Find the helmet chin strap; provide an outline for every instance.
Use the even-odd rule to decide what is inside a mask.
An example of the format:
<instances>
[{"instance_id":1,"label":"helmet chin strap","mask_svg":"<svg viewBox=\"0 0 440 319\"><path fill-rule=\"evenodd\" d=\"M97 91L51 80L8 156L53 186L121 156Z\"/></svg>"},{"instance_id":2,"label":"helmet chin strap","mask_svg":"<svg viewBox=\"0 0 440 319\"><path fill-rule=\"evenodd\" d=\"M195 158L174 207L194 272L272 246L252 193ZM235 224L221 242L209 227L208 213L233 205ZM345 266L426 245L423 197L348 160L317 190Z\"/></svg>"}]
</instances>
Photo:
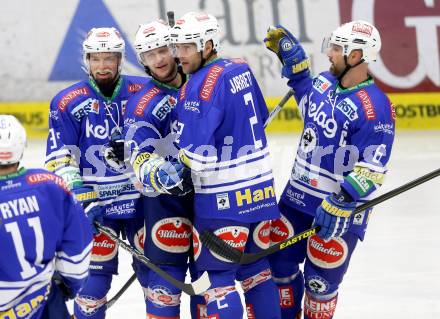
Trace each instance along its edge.
<instances>
[{"instance_id":1,"label":"helmet chin strap","mask_svg":"<svg viewBox=\"0 0 440 319\"><path fill-rule=\"evenodd\" d=\"M348 64L348 59L346 55L344 55L344 58L345 68L342 73L338 76L339 86L344 89L346 88L344 86L343 88L342 81L343 77L345 76L350 69L354 68L364 62L364 61L363 57L360 61L353 65Z\"/></svg>"}]
</instances>

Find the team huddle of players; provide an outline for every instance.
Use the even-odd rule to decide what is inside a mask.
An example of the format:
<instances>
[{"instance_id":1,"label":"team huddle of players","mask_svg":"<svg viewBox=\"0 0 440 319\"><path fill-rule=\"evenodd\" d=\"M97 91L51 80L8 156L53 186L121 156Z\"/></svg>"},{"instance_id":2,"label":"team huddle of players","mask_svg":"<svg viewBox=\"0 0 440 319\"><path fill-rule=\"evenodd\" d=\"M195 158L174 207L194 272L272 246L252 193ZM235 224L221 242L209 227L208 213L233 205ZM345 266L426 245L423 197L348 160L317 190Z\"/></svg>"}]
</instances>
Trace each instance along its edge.
<instances>
[{"instance_id":1,"label":"team huddle of players","mask_svg":"<svg viewBox=\"0 0 440 319\"><path fill-rule=\"evenodd\" d=\"M354 21L338 27L325 42L324 49L331 63L330 70L312 78L309 60L298 40L282 26L270 27L263 43L282 61L282 72L293 92L305 125L289 180L277 204L270 154L264 128L269 113L259 86L248 64L240 58L220 58L220 29L216 18L211 14L191 12L184 15L172 26L159 19L139 26L134 43L138 60L149 77L128 76L121 74L126 44L116 28L92 28L83 43L83 61L89 77L61 91L51 100L45 170L18 169L26 139L24 130L14 117L0 114L0 237L6 256L0 260L0 318L69 318L63 300L74 297L74 318L105 319L107 298L113 276L118 274L118 243L96 230L96 222L143 252L154 264L182 282L188 270L193 280L208 272L211 287L201 295L191 296L191 317L200 319L249 317L270 319L291 318L332 318L336 307L338 290L357 242L363 239L371 210L353 214L354 210L382 185L393 142L395 117L391 103L375 84L368 72L368 64L376 59L382 43L377 29L366 21ZM134 258L133 268L143 289L147 318L180 319L180 290ZM247 253L257 252L313 226L321 226L318 234L289 248L244 266L234 263L203 246L199 235L207 229L235 248ZM236 281L242 284L246 309L242 307Z\"/></svg>"}]
</instances>

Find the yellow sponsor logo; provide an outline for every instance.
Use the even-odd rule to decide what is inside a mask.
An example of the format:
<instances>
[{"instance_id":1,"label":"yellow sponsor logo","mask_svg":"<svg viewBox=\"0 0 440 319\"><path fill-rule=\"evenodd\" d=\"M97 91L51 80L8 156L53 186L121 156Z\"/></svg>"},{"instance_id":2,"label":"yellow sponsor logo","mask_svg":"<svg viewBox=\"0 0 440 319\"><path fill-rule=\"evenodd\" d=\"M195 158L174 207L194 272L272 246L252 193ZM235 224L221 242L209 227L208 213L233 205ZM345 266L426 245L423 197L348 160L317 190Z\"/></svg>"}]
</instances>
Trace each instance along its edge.
<instances>
[{"instance_id":1,"label":"yellow sponsor logo","mask_svg":"<svg viewBox=\"0 0 440 319\"><path fill-rule=\"evenodd\" d=\"M383 184L384 178L385 177L383 173L375 172L373 172L369 169L364 167L356 166L355 166L353 170L358 176L363 177L370 180L376 184L381 185Z\"/></svg>"},{"instance_id":2,"label":"yellow sponsor logo","mask_svg":"<svg viewBox=\"0 0 440 319\"><path fill-rule=\"evenodd\" d=\"M275 196L274 186L269 186L262 189L257 189L252 192L251 192L250 188L245 189L244 192L237 191L235 192L237 204L237 206L242 206L245 204L249 205L253 203L261 201L270 198L274 198Z\"/></svg>"},{"instance_id":3,"label":"yellow sponsor logo","mask_svg":"<svg viewBox=\"0 0 440 319\"><path fill-rule=\"evenodd\" d=\"M280 244L280 249L283 249L288 247L298 242L299 241L309 237L315 234L317 229L313 228L309 230L299 234L298 235L293 237L287 241L283 243Z\"/></svg>"},{"instance_id":4,"label":"yellow sponsor logo","mask_svg":"<svg viewBox=\"0 0 440 319\"><path fill-rule=\"evenodd\" d=\"M97 193L94 191L89 191L91 192L87 192L79 194L78 194L75 196L78 201L81 202L87 201L89 200L93 200L97 198Z\"/></svg>"},{"instance_id":5,"label":"yellow sponsor logo","mask_svg":"<svg viewBox=\"0 0 440 319\"><path fill-rule=\"evenodd\" d=\"M185 165L185 166L190 168L191 167L190 163L191 165L191 160L187 157L184 151L184 149L181 149L179 152L179 161Z\"/></svg>"},{"instance_id":6,"label":"yellow sponsor logo","mask_svg":"<svg viewBox=\"0 0 440 319\"><path fill-rule=\"evenodd\" d=\"M306 69L310 68L310 60L308 59L305 60L299 63L292 66L292 69L293 73L298 73Z\"/></svg>"},{"instance_id":7,"label":"yellow sponsor logo","mask_svg":"<svg viewBox=\"0 0 440 319\"><path fill-rule=\"evenodd\" d=\"M49 102L4 102L0 104L0 114L10 114L15 116L22 123L26 130L28 138L47 138L48 132Z\"/></svg>"},{"instance_id":8,"label":"yellow sponsor logo","mask_svg":"<svg viewBox=\"0 0 440 319\"><path fill-rule=\"evenodd\" d=\"M142 164L146 161L150 159L152 156L152 154L147 152L146 152L138 155L133 163L133 167L136 172Z\"/></svg>"},{"instance_id":9,"label":"yellow sponsor logo","mask_svg":"<svg viewBox=\"0 0 440 319\"><path fill-rule=\"evenodd\" d=\"M38 295L29 301L27 302L23 302L15 306L14 307L2 312L0 312L0 319L10 319L27 318L28 315L34 310L39 307L49 293L50 289L50 285L48 285L45 294L42 294Z\"/></svg>"},{"instance_id":10,"label":"yellow sponsor logo","mask_svg":"<svg viewBox=\"0 0 440 319\"><path fill-rule=\"evenodd\" d=\"M329 213L335 216L348 218L351 214L351 210L344 210L332 205L333 204L328 203L328 201L324 199L321 205L322 205L322 208Z\"/></svg>"},{"instance_id":11,"label":"yellow sponsor logo","mask_svg":"<svg viewBox=\"0 0 440 319\"><path fill-rule=\"evenodd\" d=\"M72 162L72 158L68 157L65 157L57 159L47 162L45 165L46 169L52 172L53 172L59 168L68 165Z\"/></svg>"}]
</instances>

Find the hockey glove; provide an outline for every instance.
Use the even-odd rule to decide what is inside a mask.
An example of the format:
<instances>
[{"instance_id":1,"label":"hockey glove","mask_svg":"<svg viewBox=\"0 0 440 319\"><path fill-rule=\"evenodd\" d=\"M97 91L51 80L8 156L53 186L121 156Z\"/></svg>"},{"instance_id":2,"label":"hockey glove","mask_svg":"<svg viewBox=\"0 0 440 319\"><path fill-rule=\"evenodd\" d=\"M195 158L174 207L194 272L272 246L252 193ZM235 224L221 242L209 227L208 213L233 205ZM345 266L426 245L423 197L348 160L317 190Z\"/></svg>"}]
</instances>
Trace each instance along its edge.
<instances>
[{"instance_id":1,"label":"hockey glove","mask_svg":"<svg viewBox=\"0 0 440 319\"><path fill-rule=\"evenodd\" d=\"M122 135L118 133L119 134L113 134L109 143L109 144L113 151L113 153L116 159L120 161L124 162L125 158L124 154L125 150L125 141Z\"/></svg>"},{"instance_id":2,"label":"hockey glove","mask_svg":"<svg viewBox=\"0 0 440 319\"><path fill-rule=\"evenodd\" d=\"M346 202L344 196L343 196L333 194L328 196L322 201L321 205L317 209L314 224L321 227L317 235L326 240L344 235L348 230L350 223L350 218L356 207L356 202Z\"/></svg>"},{"instance_id":3,"label":"hockey glove","mask_svg":"<svg viewBox=\"0 0 440 319\"><path fill-rule=\"evenodd\" d=\"M193 187L192 183L190 170L183 164L176 160L167 161L162 157L155 154L147 153L140 153L137 157L133 164L133 168L140 179L147 189L147 191L153 191L158 193L162 193L174 195L184 195L192 191Z\"/></svg>"},{"instance_id":4,"label":"hockey glove","mask_svg":"<svg viewBox=\"0 0 440 319\"><path fill-rule=\"evenodd\" d=\"M90 223L94 234L98 234L99 232L94 223L95 221L101 224L103 221L104 211L102 207L96 202L98 198L97 199L97 194L92 187L88 186L83 186L83 187L72 189L76 199L80 202L83 207L88 219Z\"/></svg>"},{"instance_id":5,"label":"hockey glove","mask_svg":"<svg viewBox=\"0 0 440 319\"><path fill-rule=\"evenodd\" d=\"M109 143L105 145L104 158L107 164L113 169L117 172L122 172L126 169L125 162L125 141L121 134L117 133L112 135Z\"/></svg>"},{"instance_id":6,"label":"hockey glove","mask_svg":"<svg viewBox=\"0 0 440 319\"><path fill-rule=\"evenodd\" d=\"M75 298L71 290L64 282L61 276L56 272L55 272L52 278L51 289L49 294L46 298L46 302L39 318L44 319L51 319L70 318L70 316L65 302L69 299Z\"/></svg>"},{"instance_id":7,"label":"hockey glove","mask_svg":"<svg viewBox=\"0 0 440 319\"><path fill-rule=\"evenodd\" d=\"M303 48L299 42L287 29L280 25L275 26L277 27L269 27L264 42L267 48L277 54L278 57L283 65L282 72L282 76L292 80L310 76L310 62Z\"/></svg>"},{"instance_id":8,"label":"hockey glove","mask_svg":"<svg viewBox=\"0 0 440 319\"><path fill-rule=\"evenodd\" d=\"M62 277L56 270L52 278L53 284L55 284L58 288L63 297L66 301L75 297L72 293L71 289L67 286Z\"/></svg>"}]
</instances>

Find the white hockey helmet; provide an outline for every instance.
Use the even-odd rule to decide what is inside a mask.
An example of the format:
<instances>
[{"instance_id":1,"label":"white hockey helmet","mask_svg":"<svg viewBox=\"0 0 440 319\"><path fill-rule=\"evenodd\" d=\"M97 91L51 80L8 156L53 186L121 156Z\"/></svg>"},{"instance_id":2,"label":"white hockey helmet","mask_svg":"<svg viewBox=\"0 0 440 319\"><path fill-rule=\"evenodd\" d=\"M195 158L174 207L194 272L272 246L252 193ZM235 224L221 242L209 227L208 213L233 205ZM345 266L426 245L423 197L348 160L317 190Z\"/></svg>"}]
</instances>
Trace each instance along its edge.
<instances>
[{"instance_id":1,"label":"white hockey helmet","mask_svg":"<svg viewBox=\"0 0 440 319\"><path fill-rule=\"evenodd\" d=\"M26 145L26 132L24 128L17 118L11 115L0 115L0 165L7 165L16 163L20 161L23 155L24 149Z\"/></svg>"},{"instance_id":2,"label":"white hockey helmet","mask_svg":"<svg viewBox=\"0 0 440 319\"><path fill-rule=\"evenodd\" d=\"M120 73L122 69L122 66L125 53L125 42L120 33L116 28L112 27L104 27L100 28L92 28L88 33L83 43L83 62L89 74L90 72L90 68L89 64L88 57L90 53L113 52L121 54L121 62L119 66L118 72Z\"/></svg>"},{"instance_id":3,"label":"white hockey helmet","mask_svg":"<svg viewBox=\"0 0 440 319\"><path fill-rule=\"evenodd\" d=\"M195 43L197 47L198 52L202 51L209 40L212 40L213 44L213 49L218 52L220 47L220 27L217 20L213 15L201 12L191 12L187 13L177 20L171 32L171 43Z\"/></svg>"},{"instance_id":4,"label":"white hockey helmet","mask_svg":"<svg viewBox=\"0 0 440 319\"><path fill-rule=\"evenodd\" d=\"M171 28L163 19L158 19L148 24L141 24L138 29L136 33L134 45L137 54L137 58L140 64L144 65L145 64L142 59L142 53L158 48L170 45L170 36Z\"/></svg>"},{"instance_id":5,"label":"white hockey helmet","mask_svg":"<svg viewBox=\"0 0 440 319\"><path fill-rule=\"evenodd\" d=\"M381 47L381 40L379 32L373 25L368 22L360 20L356 20L342 25L332 32L331 37L324 39L323 46L323 50L325 50L332 44L340 45L343 49L343 55L347 56L354 50L362 49L363 55L363 60L367 63L369 63L376 60Z\"/></svg>"}]
</instances>

